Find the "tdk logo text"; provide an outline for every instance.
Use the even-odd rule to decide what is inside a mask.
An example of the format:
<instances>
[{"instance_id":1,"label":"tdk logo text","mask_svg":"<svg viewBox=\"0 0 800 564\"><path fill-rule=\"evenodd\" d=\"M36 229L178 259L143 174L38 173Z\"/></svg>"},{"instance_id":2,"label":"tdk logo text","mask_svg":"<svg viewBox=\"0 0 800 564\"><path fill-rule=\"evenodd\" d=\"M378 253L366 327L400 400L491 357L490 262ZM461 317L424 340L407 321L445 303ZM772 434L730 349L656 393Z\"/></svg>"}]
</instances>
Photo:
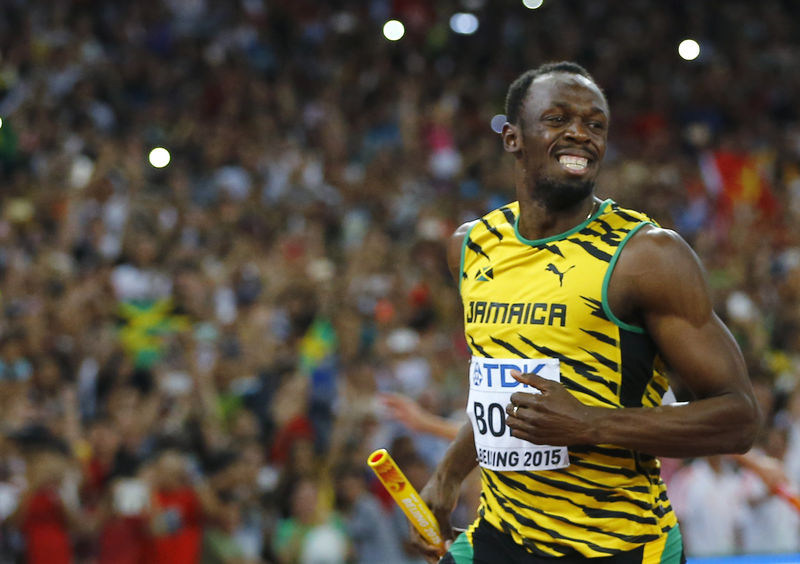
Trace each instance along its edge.
<instances>
[{"instance_id":1,"label":"tdk logo text","mask_svg":"<svg viewBox=\"0 0 800 564\"><path fill-rule=\"evenodd\" d=\"M503 361L499 362L492 362L487 360L481 363L474 363L472 374L473 387L490 388L510 388L521 386L528 388L528 385L522 384L513 378L510 373L513 370L517 370L525 374L539 374L547 364L534 361L527 362L511 363Z\"/></svg>"}]
</instances>

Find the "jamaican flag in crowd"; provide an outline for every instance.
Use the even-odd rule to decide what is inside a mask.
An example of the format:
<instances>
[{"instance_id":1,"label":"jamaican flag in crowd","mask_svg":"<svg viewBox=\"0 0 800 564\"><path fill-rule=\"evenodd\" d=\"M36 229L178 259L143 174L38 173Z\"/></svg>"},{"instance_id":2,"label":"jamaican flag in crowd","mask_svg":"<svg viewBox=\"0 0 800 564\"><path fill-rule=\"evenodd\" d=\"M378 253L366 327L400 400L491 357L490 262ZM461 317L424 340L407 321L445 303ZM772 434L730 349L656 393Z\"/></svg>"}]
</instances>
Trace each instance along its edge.
<instances>
[{"instance_id":1,"label":"jamaican flag in crowd","mask_svg":"<svg viewBox=\"0 0 800 564\"><path fill-rule=\"evenodd\" d=\"M189 323L185 316L178 312L173 301L167 297L158 299L131 299L120 302L118 309L118 316L120 324L119 336L123 349L133 360L136 368L147 369L163 357L169 337L188 328Z\"/></svg>"}]
</instances>

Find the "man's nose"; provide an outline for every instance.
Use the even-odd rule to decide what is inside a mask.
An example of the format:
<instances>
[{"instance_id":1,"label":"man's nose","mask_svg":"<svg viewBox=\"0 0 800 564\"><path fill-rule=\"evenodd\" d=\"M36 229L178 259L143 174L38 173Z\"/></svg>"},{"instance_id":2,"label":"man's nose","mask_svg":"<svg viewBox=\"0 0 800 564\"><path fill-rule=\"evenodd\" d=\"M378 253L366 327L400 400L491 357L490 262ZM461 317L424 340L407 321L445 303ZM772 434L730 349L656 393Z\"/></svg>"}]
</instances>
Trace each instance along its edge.
<instances>
[{"instance_id":1,"label":"man's nose","mask_svg":"<svg viewBox=\"0 0 800 564\"><path fill-rule=\"evenodd\" d=\"M580 141L585 141L589 139L589 133L588 129L584 123L579 119L573 119L569 124L566 130L566 135L571 138Z\"/></svg>"}]
</instances>

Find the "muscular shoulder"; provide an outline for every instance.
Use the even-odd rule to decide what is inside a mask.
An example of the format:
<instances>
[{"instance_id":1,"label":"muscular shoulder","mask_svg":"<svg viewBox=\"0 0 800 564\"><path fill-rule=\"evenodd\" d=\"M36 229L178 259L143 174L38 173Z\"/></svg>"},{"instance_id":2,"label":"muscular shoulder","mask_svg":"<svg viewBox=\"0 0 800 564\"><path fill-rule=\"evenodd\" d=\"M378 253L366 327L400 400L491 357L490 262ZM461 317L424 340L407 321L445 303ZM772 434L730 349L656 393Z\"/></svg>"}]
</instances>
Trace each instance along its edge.
<instances>
[{"instance_id":1,"label":"muscular shoulder","mask_svg":"<svg viewBox=\"0 0 800 564\"><path fill-rule=\"evenodd\" d=\"M633 236L621 253L613 274L611 290L616 296L616 303L628 304L640 314L655 313L673 313L705 319L712 308L704 270L697 256L685 240L674 231L654 226L646 226Z\"/></svg>"},{"instance_id":2,"label":"muscular shoulder","mask_svg":"<svg viewBox=\"0 0 800 564\"><path fill-rule=\"evenodd\" d=\"M618 268L626 272L647 278L654 276L673 278L678 277L703 275L699 260L697 256L688 244L679 234L672 230L649 225L639 230L630 240L620 255Z\"/></svg>"}]
</instances>

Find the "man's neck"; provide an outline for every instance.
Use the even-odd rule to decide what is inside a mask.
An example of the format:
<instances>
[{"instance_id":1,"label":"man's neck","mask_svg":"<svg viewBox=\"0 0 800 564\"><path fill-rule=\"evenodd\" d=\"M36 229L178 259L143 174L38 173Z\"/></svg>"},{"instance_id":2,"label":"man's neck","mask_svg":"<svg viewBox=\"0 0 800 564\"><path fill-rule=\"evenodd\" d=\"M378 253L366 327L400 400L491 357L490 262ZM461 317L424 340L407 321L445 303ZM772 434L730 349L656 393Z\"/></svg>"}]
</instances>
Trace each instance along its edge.
<instances>
[{"instance_id":1,"label":"man's neck","mask_svg":"<svg viewBox=\"0 0 800 564\"><path fill-rule=\"evenodd\" d=\"M591 195L572 207L562 210L553 210L547 207L545 203L540 200L528 198L519 198L520 212L518 226L519 234L526 239L535 240L551 237L563 233L584 222L595 212L600 204L600 200Z\"/></svg>"}]
</instances>

